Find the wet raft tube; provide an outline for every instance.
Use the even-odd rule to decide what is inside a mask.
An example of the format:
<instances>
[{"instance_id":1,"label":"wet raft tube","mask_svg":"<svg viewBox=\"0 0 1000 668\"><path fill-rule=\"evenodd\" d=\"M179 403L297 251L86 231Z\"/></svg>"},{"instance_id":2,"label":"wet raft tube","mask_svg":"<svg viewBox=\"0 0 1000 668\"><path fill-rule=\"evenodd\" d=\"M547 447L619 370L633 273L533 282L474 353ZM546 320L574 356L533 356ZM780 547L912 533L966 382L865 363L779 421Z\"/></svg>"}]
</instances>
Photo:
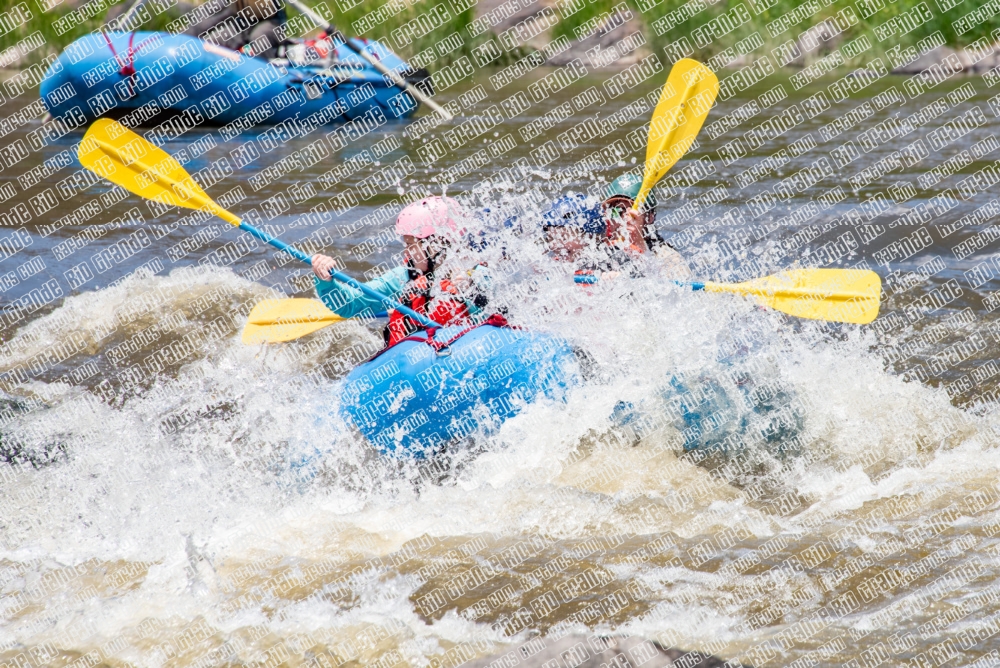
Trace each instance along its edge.
<instances>
[{"instance_id":1,"label":"wet raft tube","mask_svg":"<svg viewBox=\"0 0 1000 668\"><path fill-rule=\"evenodd\" d=\"M561 400L578 378L576 358L567 343L551 336L487 324L462 334L463 328L448 327L437 330L432 338L439 345L449 343L440 351L428 344L426 331L416 334L357 367L347 377L340 411L382 454L400 457L423 457L434 453L447 443L457 441L471 434L494 432L504 421L520 412L525 405L542 398Z\"/></svg>"},{"instance_id":2,"label":"wet raft tube","mask_svg":"<svg viewBox=\"0 0 1000 668\"><path fill-rule=\"evenodd\" d=\"M293 118L325 124L346 121L369 114L400 119L414 114L416 104L410 96L394 86L387 86L383 76L343 44L337 47L336 65L326 70L315 67L281 67L189 36L150 32L89 34L73 42L51 65L40 86L41 97L53 117L62 118L72 125L84 125L100 117L123 119L132 126L152 127L173 119L174 123L225 125L244 118L240 125L274 125ZM403 61L375 41L354 40L387 67L407 74L409 68Z\"/></svg>"}]
</instances>

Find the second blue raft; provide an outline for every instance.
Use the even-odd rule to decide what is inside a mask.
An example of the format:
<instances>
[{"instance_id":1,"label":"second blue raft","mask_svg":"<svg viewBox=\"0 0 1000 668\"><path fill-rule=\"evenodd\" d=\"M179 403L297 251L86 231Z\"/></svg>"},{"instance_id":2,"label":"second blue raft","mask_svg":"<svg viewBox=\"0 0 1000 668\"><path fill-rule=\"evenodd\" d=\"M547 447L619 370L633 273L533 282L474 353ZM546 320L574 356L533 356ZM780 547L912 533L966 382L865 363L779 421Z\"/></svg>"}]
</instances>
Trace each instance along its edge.
<instances>
[{"instance_id":1,"label":"second blue raft","mask_svg":"<svg viewBox=\"0 0 1000 668\"><path fill-rule=\"evenodd\" d=\"M82 126L102 117L124 119L127 125L151 127L165 124L165 134L171 131L170 123L220 126L239 121L240 126L272 125L291 120L319 125L348 121L368 114L389 119L410 117L418 107L413 98L399 88L387 84L382 74L343 44L338 45L331 67L283 67L186 35L152 32L89 34L74 41L50 66L39 89L49 113L73 126ZM369 54L428 92L426 72L413 72L405 62L375 41L353 40Z\"/></svg>"}]
</instances>

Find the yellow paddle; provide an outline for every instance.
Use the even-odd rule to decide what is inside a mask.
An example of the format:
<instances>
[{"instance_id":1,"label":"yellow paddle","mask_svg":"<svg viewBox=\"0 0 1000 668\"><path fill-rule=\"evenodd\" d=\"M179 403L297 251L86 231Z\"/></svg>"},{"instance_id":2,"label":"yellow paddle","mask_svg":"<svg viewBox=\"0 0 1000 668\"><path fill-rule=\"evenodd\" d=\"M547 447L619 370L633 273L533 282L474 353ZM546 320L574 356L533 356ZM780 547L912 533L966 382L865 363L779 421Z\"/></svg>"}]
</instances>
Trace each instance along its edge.
<instances>
[{"instance_id":1,"label":"yellow paddle","mask_svg":"<svg viewBox=\"0 0 1000 668\"><path fill-rule=\"evenodd\" d=\"M305 298L288 298L276 300L265 300L254 306L250 313L242 335L242 342L249 345L265 342L270 343L286 342L300 338L335 323L349 319L332 312L321 300ZM367 312L353 317L352 319L363 317L386 317L386 313L375 313Z\"/></svg>"},{"instance_id":2,"label":"yellow paddle","mask_svg":"<svg viewBox=\"0 0 1000 668\"><path fill-rule=\"evenodd\" d=\"M738 284L726 284L707 282L683 283L697 290L732 293L754 297L771 308L796 317L866 325L877 317L880 303L881 285L880 277L872 271L833 269L796 269ZM246 344L287 342L301 337L345 319L331 311L319 300L300 298L262 301L251 311L242 339Z\"/></svg>"},{"instance_id":3,"label":"yellow paddle","mask_svg":"<svg viewBox=\"0 0 1000 668\"><path fill-rule=\"evenodd\" d=\"M736 284L702 283L691 283L693 289L711 292L725 292L753 296L771 308L796 317L866 325L877 317L880 305L881 287L880 277L874 272L866 270L822 269L797 269L770 276Z\"/></svg>"},{"instance_id":4,"label":"yellow paddle","mask_svg":"<svg viewBox=\"0 0 1000 668\"><path fill-rule=\"evenodd\" d=\"M646 161L642 185L633 205L634 210L639 211L649 192L664 175L688 150L697 136L719 92L719 83L715 74L700 62L685 58L678 61L672 68L651 119L648 132Z\"/></svg>"},{"instance_id":5,"label":"yellow paddle","mask_svg":"<svg viewBox=\"0 0 1000 668\"><path fill-rule=\"evenodd\" d=\"M214 202L174 158L115 121L100 118L91 125L79 147L78 156L83 166L110 181L139 196L165 204L209 212L311 266L311 258L295 248L255 228ZM427 327L438 327L437 323L407 307L338 271L330 271L332 278L357 289L391 309L395 309Z\"/></svg>"},{"instance_id":6,"label":"yellow paddle","mask_svg":"<svg viewBox=\"0 0 1000 668\"><path fill-rule=\"evenodd\" d=\"M83 166L110 181L139 196L168 205L206 211L238 227L242 224L238 217L216 204L173 157L115 121L108 119L99 119L91 125L79 147L78 156Z\"/></svg>"},{"instance_id":7,"label":"yellow paddle","mask_svg":"<svg viewBox=\"0 0 1000 668\"><path fill-rule=\"evenodd\" d=\"M290 298L278 300L265 300L254 306L249 315L241 339L244 344L273 343L291 341L302 337L346 319L329 310L320 300L301 298Z\"/></svg>"},{"instance_id":8,"label":"yellow paddle","mask_svg":"<svg viewBox=\"0 0 1000 668\"><path fill-rule=\"evenodd\" d=\"M870 271L827 269L800 269L737 284L692 283L692 288L713 292L727 292L754 296L771 308L798 317L859 324L869 323L877 317L882 283L876 273ZM716 99L719 89L718 78L707 67L691 59L681 59L672 68L650 122L643 181L631 211L636 215L652 188L692 145Z\"/></svg>"}]
</instances>

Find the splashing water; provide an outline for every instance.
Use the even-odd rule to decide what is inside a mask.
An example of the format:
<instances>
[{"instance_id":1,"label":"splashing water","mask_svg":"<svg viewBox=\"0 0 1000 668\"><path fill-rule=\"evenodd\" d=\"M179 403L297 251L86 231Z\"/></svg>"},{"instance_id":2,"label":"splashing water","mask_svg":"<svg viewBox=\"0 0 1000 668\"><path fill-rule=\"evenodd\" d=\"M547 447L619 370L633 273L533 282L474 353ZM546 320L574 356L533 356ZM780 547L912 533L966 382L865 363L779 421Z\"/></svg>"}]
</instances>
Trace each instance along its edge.
<instances>
[{"instance_id":1,"label":"splashing water","mask_svg":"<svg viewBox=\"0 0 1000 668\"><path fill-rule=\"evenodd\" d=\"M885 373L871 335L819 323L796 323L739 298L693 293L654 274L578 287L564 264L551 261L535 243L507 230L483 253L500 266L502 253L527 258L518 274L494 284L492 298L520 325L555 332L589 354L588 381L563 402L532 405L490 437L476 437L441 460L402 463L381 458L338 416L338 376L322 364L354 346L379 346L374 326L347 321L300 342L256 349L238 343L239 314L271 293L225 269L178 269L165 276L135 276L113 287L77 295L23 328L9 343L3 369L23 365L63 340L80 341L76 360L31 381L22 397L8 399L3 431L5 506L0 575L6 592L3 657L58 647L148 665L216 665L231 661L434 661L443 663L484 653L527 632L582 628L600 611L603 628L755 659L765 636L790 633L785 657L850 655L843 637L905 644L879 621L891 615L912 634L935 615L927 587L946 569L965 568L974 582L991 575L989 514L935 534L934 516L968 512L968 494L991 486L1000 462L994 447L995 420L956 410L942 393ZM947 552L948 562L885 582L893 605L853 599L855 607L840 617L864 559L922 565ZM77 383L65 374L109 357L118 363ZM156 362L160 370L148 381L130 379L129 368ZM704 403L715 423L693 422L684 415ZM711 441L713 428L729 448L684 450ZM144 295L161 295L163 306L143 310ZM174 341L173 353L148 360L166 341ZM111 377L123 392L106 390Z\"/></svg>"},{"instance_id":2,"label":"splashing water","mask_svg":"<svg viewBox=\"0 0 1000 668\"><path fill-rule=\"evenodd\" d=\"M383 459L339 416L340 380L352 365L381 347L380 323L345 321L295 343L264 347L243 347L238 334L253 303L276 295L276 280L250 281L251 268L182 267L154 274L140 271L117 283L75 293L4 336L0 373L29 373L25 383L0 399L0 660L17 665L78 665L209 666L256 662L262 665L455 665L539 633L560 634L587 630L635 634L760 665L877 665L880 660L967 664L1000 649L994 629L997 612L997 420L987 400L972 409L957 408L944 391L904 379L900 349L940 352L976 328L964 318L965 302L907 326L859 328L793 320L738 297L695 293L675 284L652 262L638 264L642 275L575 286L572 265L547 257L534 232L546 203L603 170L580 169L564 179L553 167L508 190L494 183L475 204L491 243L478 253L495 273L489 297L517 325L562 336L580 351L587 378L564 402L536 402L489 436L474 434L438 459L412 462ZM700 238L681 229L673 241L721 280L735 279L743 263L770 268L787 238L726 256L718 250L726 230ZM896 281L884 310L901 313L958 269L938 270L922 259ZM732 177L722 174L678 198L678 206ZM399 247L351 267L360 275ZM345 245L375 231L373 226L343 234ZM704 212L705 223L726 214L721 204ZM289 216L273 222L293 230L299 221ZM523 227L502 224L515 213Z\"/></svg>"}]
</instances>

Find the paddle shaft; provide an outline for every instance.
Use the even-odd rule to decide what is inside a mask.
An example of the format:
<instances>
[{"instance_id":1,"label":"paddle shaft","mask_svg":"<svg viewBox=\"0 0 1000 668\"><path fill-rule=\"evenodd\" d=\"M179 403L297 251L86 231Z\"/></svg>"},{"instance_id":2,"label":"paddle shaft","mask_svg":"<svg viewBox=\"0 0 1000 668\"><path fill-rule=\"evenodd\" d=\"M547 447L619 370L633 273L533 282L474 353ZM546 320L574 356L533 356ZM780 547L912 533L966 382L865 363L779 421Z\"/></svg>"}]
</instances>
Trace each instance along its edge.
<instances>
[{"instance_id":1,"label":"paddle shaft","mask_svg":"<svg viewBox=\"0 0 1000 668\"><path fill-rule=\"evenodd\" d=\"M389 78L398 87L403 89L420 102L424 104L447 120L453 120L453 115L428 97L414 86L401 77L398 73L386 67L348 39L336 28L325 20L311 8L298 0L286 0L294 7L314 21L318 25L322 26L328 35L342 42L350 49L366 61L381 73Z\"/></svg>"},{"instance_id":2,"label":"paddle shaft","mask_svg":"<svg viewBox=\"0 0 1000 668\"><path fill-rule=\"evenodd\" d=\"M280 318L260 319L252 319L248 320L249 324L261 326L268 326L296 324L301 321L292 320ZM329 317L323 318L317 318L312 320L304 319L300 322L312 323L310 322L326 322L330 324L350 319L357 319L357 316L350 318L340 318L340 321ZM373 313L371 317L376 318L384 318L388 315L385 311L378 313Z\"/></svg>"},{"instance_id":3,"label":"paddle shaft","mask_svg":"<svg viewBox=\"0 0 1000 668\"><path fill-rule=\"evenodd\" d=\"M208 212L301 261L311 266L311 258L295 248L241 220L238 216L218 205L195 184L193 188L177 182L163 174L157 169L147 164L141 159L132 159L127 163L141 169L142 173L159 182L161 186L197 205L188 207ZM439 327L439 324L390 298L385 296L344 274L336 271L331 271L331 277L337 281L353 287L389 308L397 310L426 327ZM97 137L89 139L99 146L108 157L113 156L125 166L123 159L116 147Z\"/></svg>"},{"instance_id":4,"label":"paddle shaft","mask_svg":"<svg viewBox=\"0 0 1000 668\"><path fill-rule=\"evenodd\" d=\"M387 307L398 311L418 322L425 327L440 327L440 324L433 321L428 318L342 273L331 269L331 277L339 282L350 286L370 297L379 301ZM295 248L245 222L238 221L238 228L279 249L307 264L312 265L311 258ZM226 222L234 222L230 220Z\"/></svg>"}]
</instances>

